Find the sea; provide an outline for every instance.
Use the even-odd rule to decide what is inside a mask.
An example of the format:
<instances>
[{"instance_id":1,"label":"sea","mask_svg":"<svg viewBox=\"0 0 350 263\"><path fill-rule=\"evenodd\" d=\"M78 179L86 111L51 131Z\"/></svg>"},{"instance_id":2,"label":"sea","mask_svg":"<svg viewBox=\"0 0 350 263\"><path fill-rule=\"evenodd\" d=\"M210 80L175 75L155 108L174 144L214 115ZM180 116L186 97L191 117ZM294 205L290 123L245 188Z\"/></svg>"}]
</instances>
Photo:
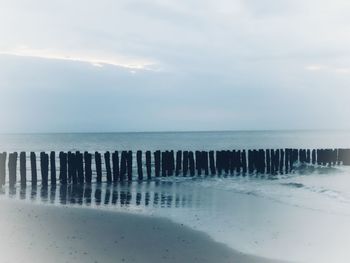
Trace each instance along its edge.
<instances>
[{"instance_id":1,"label":"sea","mask_svg":"<svg viewBox=\"0 0 350 263\"><path fill-rule=\"evenodd\" d=\"M350 167L344 166L327 167L315 165L300 165L291 174L267 175L236 175L180 177L157 178L140 182L95 185L78 187L72 186L41 187L39 182L38 186L12 189L4 187L1 191L0 198L10 198L44 205L73 206L139 214L150 216L168 218L175 222L205 233L215 240L241 252L270 258L287 260L293 262L350 262ZM230 131L208 132L148 132L114 133L0 134L0 151L15 152L83 151L96 152L130 150L134 152L138 150L208 150L263 149L297 148L304 149L329 148L350 148L350 131L314 130L305 131ZM30 176L30 167L27 172Z\"/></svg>"}]
</instances>

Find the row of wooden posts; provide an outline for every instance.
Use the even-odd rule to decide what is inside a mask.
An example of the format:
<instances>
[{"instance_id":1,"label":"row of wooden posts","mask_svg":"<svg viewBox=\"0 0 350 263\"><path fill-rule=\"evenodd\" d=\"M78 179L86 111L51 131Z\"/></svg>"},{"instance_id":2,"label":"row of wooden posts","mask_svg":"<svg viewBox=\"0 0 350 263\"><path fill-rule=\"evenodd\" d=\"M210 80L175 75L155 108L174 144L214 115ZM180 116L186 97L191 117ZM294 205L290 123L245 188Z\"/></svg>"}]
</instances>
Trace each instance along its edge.
<instances>
[{"instance_id":1,"label":"row of wooden posts","mask_svg":"<svg viewBox=\"0 0 350 263\"><path fill-rule=\"evenodd\" d=\"M289 173L294 170L296 163L313 164L328 166L337 165L350 165L350 149L271 149L265 150L254 150L192 151L163 151L147 152L136 151L137 180L149 179L153 177L182 176L236 174L277 174ZM93 182L93 173L92 160L95 160L95 168L96 182L101 184L103 175L102 168L102 155L98 151L93 154L86 152L60 152L58 156L59 162L59 177L56 176L56 152L52 151L48 154L44 152L40 152L40 169L42 185L48 185L49 177L52 185L56 184L57 179L62 184L80 184ZM108 150L103 154L106 182L133 181L133 151L116 151L111 154ZM9 185L14 186L17 182L17 168L18 152L10 153L0 153L0 185L4 185L6 181L6 163L8 155L8 163ZM26 186L27 176L27 157L25 152L20 152L19 157L20 183ZM38 178L36 153L30 152L31 184L37 184ZM146 172L144 177L144 167Z\"/></svg>"}]
</instances>

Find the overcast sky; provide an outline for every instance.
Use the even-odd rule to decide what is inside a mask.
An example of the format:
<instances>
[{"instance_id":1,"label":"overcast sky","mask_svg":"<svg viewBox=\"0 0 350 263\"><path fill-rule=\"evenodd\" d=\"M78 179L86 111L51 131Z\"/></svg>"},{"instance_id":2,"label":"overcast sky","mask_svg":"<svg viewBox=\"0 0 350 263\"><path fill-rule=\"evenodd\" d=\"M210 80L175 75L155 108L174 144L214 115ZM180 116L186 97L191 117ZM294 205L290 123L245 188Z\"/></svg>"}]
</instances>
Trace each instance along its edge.
<instances>
[{"instance_id":1,"label":"overcast sky","mask_svg":"<svg viewBox=\"0 0 350 263\"><path fill-rule=\"evenodd\" d=\"M350 124L350 1L344 0L147 0L140 1L126 0L0 0L0 132L53 132L138 131L288 129L349 129Z\"/></svg>"}]
</instances>

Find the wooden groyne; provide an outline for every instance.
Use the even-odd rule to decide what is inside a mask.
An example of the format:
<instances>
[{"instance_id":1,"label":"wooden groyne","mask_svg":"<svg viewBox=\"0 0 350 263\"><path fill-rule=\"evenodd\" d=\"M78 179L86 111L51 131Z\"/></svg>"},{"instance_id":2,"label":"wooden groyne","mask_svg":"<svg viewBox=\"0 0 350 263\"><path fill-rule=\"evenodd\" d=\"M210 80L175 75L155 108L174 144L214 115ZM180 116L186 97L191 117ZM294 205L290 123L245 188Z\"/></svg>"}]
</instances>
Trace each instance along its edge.
<instances>
[{"instance_id":1,"label":"wooden groyne","mask_svg":"<svg viewBox=\"0 0 350 263\"><path fill-rule=\"evenodd\" d=\"M107 182L107 183L140 180L148 180L159 177L180 176L217 176L240 175L244 176L251 175L272 175L292 173L301 164L324 166L350 165L350 149L291 149L260 149L238 150L206 151L158 151L137 151L135 155L130 151L114 151L112 154L108 151L102 154L98 152L93 153L85 152L54 152L28 153L24 152L0 153L0 186L8 183L11 187L17 185L17 170L19 170L19 181L22 186L26 185L28 180L33 185L37 185L39 173L41 184L45 186L49 184L54 185L58 182L63 185L70 184L76 185Z\"/></svg>"}]
</instances>

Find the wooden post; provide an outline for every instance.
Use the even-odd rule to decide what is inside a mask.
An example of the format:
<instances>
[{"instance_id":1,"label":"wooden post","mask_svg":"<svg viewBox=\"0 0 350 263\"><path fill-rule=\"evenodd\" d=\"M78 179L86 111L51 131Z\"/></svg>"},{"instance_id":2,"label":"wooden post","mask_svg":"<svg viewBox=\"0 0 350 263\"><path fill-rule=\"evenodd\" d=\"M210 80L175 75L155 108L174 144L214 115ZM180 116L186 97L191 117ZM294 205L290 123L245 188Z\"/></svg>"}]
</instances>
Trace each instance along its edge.
<instances>
[{"instance_id":1,"label":"wooden post","mask_svg":"<svg viewBox=\"0 0 350 263\"><path fill-rule=\"evenodd\" d=\"M316 151L314 148L312 151L312 164L316 164Z\"/></svg>"},{"instance_id":2,"label":"wooden post","mask_svg":"<svg viewBox=\"0 0 350 263\"><path fill-rule=\"evenodd\" d=\"M216 173L215 160L214 155L214 151L209 151L209 163L211 175L215 175Z\"/></svg>"},{"instance_id":3,"label":"wooden post","mask_svg":"<svg viewBox=\"0 0 350 263\"><path fill-rule=\"evenodd\" d=\"M100 153L96 151L95 153L95 157L96 173L96 181L97 183L101 183L102 181L102 158Z\"/></svg>"},{"instance_id":4,"label":"wooden post","mask_svg":"<svg viewBox=\"0 0 350 263\"><path fill-rule=\"evenodd\" d=\"M84 154L84 159L85 181L87 184L91 184L92 180L92 154L88 153L90 152L85 151Z\"/></svg>"},{"instance_id":5,"label":"wooden post","mask_svg":"<svg viewBox=\"0 0 350 263\"><path fill-rule=\"evenodd\" d=\"M190 176L194 176L195 174L195 167L194 154L191 150L189 153L189 164Z\"/></svg>"},{"instance_id":6,"label":"wooden post","mask_svg":"<svg viewBox=\"0 0 350 263\"><path fill-rule=\"evenodd\" d=\"M47 186L48 184L48 176L49 160L48 156L45 152L41 152L40 155L41 174L42 184L43 186Z\"/></svg>"},{"instance_id":7,"label":"wooden post","mask_svg":"<svg viewBox=\"0 0 350 263\"><path fill-rule=\"evenodd\" d=\"M201 175L201 152L199 151L195 151L195 167L197 171L197 175Z\"/></svg>"},{"instance_id":8,"label":"wooden post","mask_svg":"<svg viewBox=\"0 0 350 263\"><path fill-rule=\"evenodd\" d=\"M20 182L21 186L26 186L26 154L25 152L21 152L20 155Z\"/></svg>"},{"instance_id":9,"label":"wooden post","mask_svg":"<svg viewBox=\"0 0 350 263\"><path fill-rule=\"evenodd\" d=\"M111 170L110 157L110 152L108 151L104 153L105 164L106 172L107 182L110 183L112 182L112 174Z\"/></svg>"},{"instance_id":10,"label":"wooden post","mask_svg":"<svg viewBox=\"0 0 350 263\"><path fill-rule=\"evenodd\" d=\"M143 180L143 175L142 160L142 151L138 150L140 151L137 151L137 166L138 176L138 180Z\"/></svg>"},{"instance_id":11,"label":"wooden post","mask_svg":"<svg viewBox=\"0 0 350 263\"><path fill-rule=\"evenodd\" d=\"M205 175L209 175L208 157L208 152L206 151L202 151L202 166L204 170Z\"/></svg>"},{"instance_id":12,"label":"wooden post","mask_svg":"<svg viewBox=\"0 0 350 263\"><path fill-rule=\"evenodd\" d=\"M216 164L217 172L219 176L222 174L222 168L223 170L222 163L222 151L216 151Z\"/></svg>"},{"instance_id":13,"label":"wooden post","mask_svg":"<svg viewBox=\"0 0 350 263\"><path fill-rule=\"evenodd\" d=\"M182 164L182 151L177 151L176 156L176 163L175 172L175 176L179 176L181 170Z\"/></svg>"},{"instance_id":14,"label":"wooden post","mask_svg":"<svg viewBox=\"0 0 350 263\"><path fill-rule=\"evenodd\" d=\"M66 185L67 183L67 153L61 152L59 153L60 165L60 182L62 185Z\"/></svg>"},{"instance_id":15,"label":"wooden post","mask_svg":"<svg viewBox=\"0 0 350 263\"><path fill-rule=\"evenodd\" d=\"M147 179L151 179L152 174L151 163L151 151L146 151L146 167L147 175Z\"/></svg>"},{"instance_id":16,"label":"wooden post","mask_svg":"<svg viewBox=\"0 0 350 263\"><path fill-rule=\"evenodd\" d=\"M121 156L120 173L120 181L124 181L126 177L127 167L127 153L126 151L122 151Z\"/></svg>"},{"instance_id":17,"label":"wooden post","mask_svg":"<svg viewBox=\"0 0 350 263\"><path fill-rule=\"evenodd\" d=\"M166 157L166 152L161 152L161 163L162 177L166 177L166 173L167 167L166 159L167 155Z\"/></svg>"},{"instance_id":18,"label":"wooden post","mask_svg":"<svg viewBox=\"0 0 350 263\"><path fill-rule=\"evenodd\" d=\"M0 154L0 186L1 186L5 185L6 179L6 161L7 153L5 152L1 153Z\"/></svg>"},{"instance_id":19,"label":"wooden post","mask_svg":"<svg viewBox=\"0 0 350 263\"><path fill-rule=\"evenodd\" d=\"M239 150L235 152L235 161L236 171L236 175L238 175L241 171L242 165L241 154L242 156L241 150Z\"/></svg>"},{"instance_id":20,"label":"wooden post","mask_svg":"<svg viewBox=\"0 0 350 263\"><path fill-rule=\"evenodd\" d=\"M289 149L285 149L285 173L288 174L289 172L289 162L290 154Z\"/></svg>"},{"instance_id":21,"label":"wooden post","mask_svg":"<svg viewBox=\"0 0 350 263\"><path fill-rule=\"evenodd\" d=\"M266 170L267 174L270 174L271 172L271 164L270 151L268 148L266 151Z\"/></svg>"},{"instance_id":22,"label":"wooden post","mask_svg":"<svg viewBox=\"0 0 350 263\"><path fill-rule=\"evenodd\" d=\"M35 152L31 152L30 154L31 166L31 182L33 186L37 184L37 169L36 160L36 156Z\"/></svg>"},{"instance_id":23,"label":"wooden post","mask_svg":"<svg viewBox=\"0 0 350 263\"><path fill-rule=\"evenodd\" d=\"M133 163L132 165L133 158L132 151L128 151L127 156L127 170L128 180L131 181L132 181L132 177Z\"/></svg>"},{"instance_id":24,"label":"wooden post","mask_svg":"<svg viewBox=\"0 0 350 263\"><path fill-rule=\"evenodd\" d=\"M283 149L280 149L280 159L279 168L280 174L283 174L284 163L284 159L285 153Z\"/></svg>"},{"instance_id":25,"label":"wooden post","mask_svg":"<svg viewBox=\"0 0 350 263\"><path fill-rule=\"evenodd\" d=\"M160 176L160 172L161 158L161 152L158 150L154 152L154 156L155 164L154 162L155 168L155 177L159 177Z\"/></svg>"},{"instance_id":26,"label":"wooden post","mask_svg":"<svg viewBox=\"0 0 350 263\"><path fill-rule=\"evenodd\" d=\"M307 149L306 154L306 163L310 164L311 162L311 154L310 149Z\"/></svg>"},{"instance_id":27,"label":"wooden post","mask_svg":"<svg viewBox=\"0 0 350 263\"><path fill-rule=\"evenodd\" d=\"M188 151L184 151L183 154L183 176L187 176L189 165L189 153Z\"/></svg>"},{"instance_id":28,"label":"wooden post","mask_svg":"<svg viewBox=\"0 0 350 263\"><path fill-rule=\"evenodd\" d=\"M14 152L9 154L9 161L8 165L9 173L9 184L11 188L15 186L16 182L16 180L17 174L16 176L17 168L17 160L18 156L17 152Z\"/></svg>"},{"instance_id":29,"label":"wooden post","mask_svg":"<svg viewBox=\"0 0 350 263\"><path fill-rule=\"evenodd\" d=\"M175 165L174 151L172 149L169 153L169 165L168 176L172 176L174 175Z\"/></svg>"},{"instance_id":30,"label":"wooden post","mask_svg":"<svg viewBox=\"0 0 350 263\"><path fill-rule=\"evenodd\" d=\"M51 185L56 185L56 155L54 151L51 151L50 154L50 167Z\"/></svg>"},{"instance_id":31,"label":"wooden post","mask_svg":"<svg viewBox=\"0 0 350 263\"><path fill-rule=\"evenodd\" d=\"M78 151L77 151L75 155L75 162L77 173L77 183L82 184L84 183L84 167L83 158L83 154Z\"/></svg>"},{"instance_id":32,"label":"wooden post","mask_svg":"<svg viewBox=\"0 0 350 263\"><path fill-rule=\"evenodd\" d=\"M118 151L114 151L116 152L112 153L112 161L113 169L112 167L113 171L113 182L117 182L118 181L120 176L119 167L119 156Z\"/></svg>"},{"instance_id":33,"label":"wooden post","mask_svg":"<svg viewBox=\"0 0 350 263\"><path fill-rule=\"evenodd\" d=\"M245 176L247 172L247 163L246 150L244 150L242 151L241 160L242 164L243 176Z\"/></svg>"}]
</instances>

